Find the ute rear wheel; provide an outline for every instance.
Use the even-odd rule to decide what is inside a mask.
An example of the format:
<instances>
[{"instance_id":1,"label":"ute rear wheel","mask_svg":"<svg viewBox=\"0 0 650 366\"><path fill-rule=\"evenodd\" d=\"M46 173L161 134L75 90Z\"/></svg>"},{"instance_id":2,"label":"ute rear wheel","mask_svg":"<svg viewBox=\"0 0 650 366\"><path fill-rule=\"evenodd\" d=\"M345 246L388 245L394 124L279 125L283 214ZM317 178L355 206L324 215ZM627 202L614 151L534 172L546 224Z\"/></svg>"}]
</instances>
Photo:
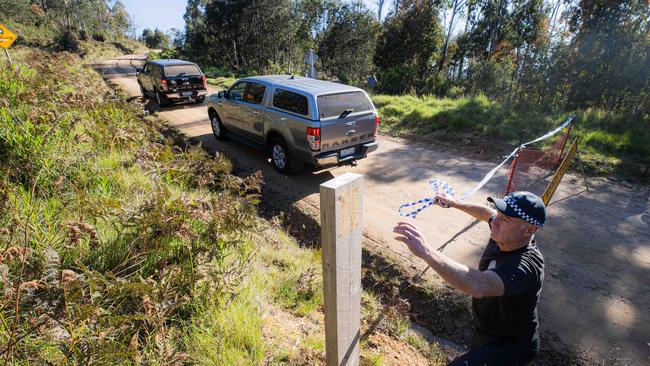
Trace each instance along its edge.
<instances>
[{"instance_id":1,"label":"ute rear wheel","mask_svg":"<svg viewBox=\"0 0 650 366\"><path fill-rule=\"evenodd\" d=\"M160 107L164 107L169 105L169 101L165 95L159 92L156 92L156 100L158 104Z\"/></svg>"},{"instance_id":2,"label":"ute rear wheel","mask_svg":"<svg viewBox=\"0 0 650 366\"><path fill-rule=\"evenodd\" d=\"M270 146L271 161L274 168L278 171L285 174L297 172L303 168L303 165L298 163L291 155L290 151L287 147L286 143L281 137L276 137L272 139Z\"/></svg>"}]
</instances>

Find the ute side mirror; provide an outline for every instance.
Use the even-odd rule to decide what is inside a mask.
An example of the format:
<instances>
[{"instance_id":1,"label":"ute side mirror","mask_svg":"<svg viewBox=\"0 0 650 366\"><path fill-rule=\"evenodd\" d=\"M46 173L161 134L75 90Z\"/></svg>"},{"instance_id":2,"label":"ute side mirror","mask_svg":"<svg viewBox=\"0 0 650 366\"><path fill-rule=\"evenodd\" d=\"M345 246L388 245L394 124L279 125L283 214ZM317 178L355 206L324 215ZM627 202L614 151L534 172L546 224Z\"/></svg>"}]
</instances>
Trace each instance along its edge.
<instances>
[{"instance_id":1,"label":"ute side mirror","mask_svg":"<svg viewBox=\"0 0 650 366\"><path fill-rule=\"evenodd\" d=\"M226 91L223 90L218 92L217 97L221 99L226 99L226 95L227 95Z\"/></svg>"}]
</instances>

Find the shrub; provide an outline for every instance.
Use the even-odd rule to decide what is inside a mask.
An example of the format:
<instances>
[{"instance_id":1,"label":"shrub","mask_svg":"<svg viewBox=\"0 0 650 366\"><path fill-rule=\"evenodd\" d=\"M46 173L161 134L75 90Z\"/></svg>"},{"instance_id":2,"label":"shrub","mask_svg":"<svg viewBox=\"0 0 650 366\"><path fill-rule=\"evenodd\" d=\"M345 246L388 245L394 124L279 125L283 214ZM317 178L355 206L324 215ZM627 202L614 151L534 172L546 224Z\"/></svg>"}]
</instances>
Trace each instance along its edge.
<instances>
[{"instance_id":1,"label":"shrub","mask_svg":"<svg viewBox=\"0 0 650 366\"><path fill-rule=\"evenodd\" d=\"M61 32L56 41L58 48L63 51L67 51L75 53L79 52L79 41L77 37L71 30L66 30Z\"/></svg>"},{"instance_id":2,"label":"shrub","mask_svg":"<svg viewBox=\"0 0 650 366\"><path fill-rule=\"evenodd\" d=\"M92 39L95 41L101 42L105 42L106 40L106 35L102 33L95 33L92 35Z\"/></svg>"},{"instance_id":3,"label":"shrub","mask_svg":"<svg viewBox=\"0 0 650 366\"><path fill-rule=\"evenodd\" d=\"M0 244L7 244L0 257L1 287L0 314L8 326L0 329L9 360L27 363L107 364L185 362L189 354L180 340L186 324L206 311L221 311L236 296L256 250L249 236L257 230L256 200L260 190L260 174L244 179L231 176L231 163L221 156L211 157L199 147L180 149L160 137L160 123L144 116L143 106L116 92L106 93L97 74L84 67L78 57L65 53L54 55L34 51L27 67L0 68Z\"/></svg>"},{"instance_id":4,"label":"shrub","mask_svg":"<svg viewBox=\"0 0 650 366\"><path fill-rule=\"evenodd\" d=\"M392 94L402 94L409 91L407 88L414 83L417 75L417 71L415 66L397 66L387 70L379 75L378 80L377 91L381 93Z\"/></svg>"}]
</instances>

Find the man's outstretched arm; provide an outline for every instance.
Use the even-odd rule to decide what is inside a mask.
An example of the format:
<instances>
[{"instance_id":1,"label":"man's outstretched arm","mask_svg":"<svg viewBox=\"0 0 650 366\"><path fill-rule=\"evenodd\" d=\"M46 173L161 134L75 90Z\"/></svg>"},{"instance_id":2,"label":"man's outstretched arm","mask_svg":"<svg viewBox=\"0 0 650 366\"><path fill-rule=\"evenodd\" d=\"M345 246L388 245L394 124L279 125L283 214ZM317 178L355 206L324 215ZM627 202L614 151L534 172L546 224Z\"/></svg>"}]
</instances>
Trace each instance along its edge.
<instances>
[{"instance_id":1,"label":"man's outstretched arm","mask_svg":"<svg viewBox=\"0 0 650 366\"><path fill-rule=\"evenodd\" d=\"M393 231L401 236L394 237L396 240L404 242L409 248L413 254L422 259L433 269L447 282L453 287L476 298L499 296L503 295L505 289L502 279L494 272L489 270L484 272L474 269L468 267L451 259L438 251L431 250L428 246L421 231L413 225L400 221Z\"/></svg>"},{"instance_id":2,"label":"man's outstretched arm","mask_svg":"<svg viewBox=\"0 0 650 366\"><path fill-rule=\"evenodd\" d=\"M474 217L479 220L487 222L489 218L497 214L497 211L487 206L480 205L468 203L449 198L443 195L437 195L435 198L437 204L443 207L452 207L460 210Z\"/></svg>"}]
</instances>

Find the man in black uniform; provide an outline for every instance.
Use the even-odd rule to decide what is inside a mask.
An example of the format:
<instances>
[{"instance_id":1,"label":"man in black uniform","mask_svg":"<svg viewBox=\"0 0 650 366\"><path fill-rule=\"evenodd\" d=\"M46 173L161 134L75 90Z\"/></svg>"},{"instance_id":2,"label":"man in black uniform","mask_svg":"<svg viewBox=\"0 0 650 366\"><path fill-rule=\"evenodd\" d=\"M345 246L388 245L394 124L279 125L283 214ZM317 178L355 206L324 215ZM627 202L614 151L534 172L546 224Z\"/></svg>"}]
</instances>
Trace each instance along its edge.
<instances>
[{"instance_id":1,"label":"man in black uniform","mask_svg":"<svg viewBox=\"0 0 650 366\"><path fill-rule=\"evenodd\" d=\"M451 362L452 366L489 366L524 365L531 361L539 351L537 306L544 278L544 261L534 238L535 233L544 226L546 215L545 207L540 197L528 192L514 192L503 199L487 198L495 205L496 210L486 206L470 204L442 196L436 196L436 203L442 206L456 208L490 224L491 238L480 260L478 270L470 268L453 260L429 247L420 229L409 223L401 222L393 229L398 235L396 239L407 244L412 253L424 260L446 281L455 288L472 296L472 308L475 330L470 346L470 351Z\"/></svg>"}]
</instances>

